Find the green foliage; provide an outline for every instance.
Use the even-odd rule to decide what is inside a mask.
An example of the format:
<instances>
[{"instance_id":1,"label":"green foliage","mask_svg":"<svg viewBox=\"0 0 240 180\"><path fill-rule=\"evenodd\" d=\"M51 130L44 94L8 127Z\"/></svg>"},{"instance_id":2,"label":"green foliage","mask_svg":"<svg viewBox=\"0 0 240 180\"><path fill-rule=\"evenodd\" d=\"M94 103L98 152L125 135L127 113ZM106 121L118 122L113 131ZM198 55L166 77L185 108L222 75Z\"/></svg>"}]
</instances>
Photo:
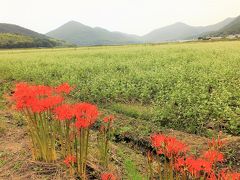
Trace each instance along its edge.
<instances>
[{"instance_id":1,"label":"green foliage","mask_svg":"<svg viewBox=\"0 0 240 180\"><path fill-rule=\"evenodd\" d=\"M118 149L117 153L122 159L123 157L123 162L124 168L126 172L126 178L132 180L144 180L148 178L142 176L138 170L136 165L133 160L128 157L121 149Z\"/></svg>"},{"instance_id":2,"label":"green foliage","mask_svg":"<svg viewBox=\"0 0 240 180\"><path fill-rule=\"evenodd\" d=\"M143 180L146 178L143 178L137 169L137 168L133 161L129 159L126 159L124 162L124 166L127 172L127 179L134 180Z\"/></svg>"},{"instance_id":3,"label":"green foliage","mask_svg":"<svg viewBox=\"0 0 240 180\"><path fill-rule=\"evenodd\" d=\"M193 133L205 133L210 126L216 130L223 130L235 134L240 134L240 70L239 51L240 41L232 42L194 43L176 43L161 45L148 45L126 46L104 47L90 47L66 49L28 50L0 51L0 77L5 80L30 81L41 84L57 85L61 82L68 82L76 87L74 91L71 95L75 98L96 103L100 105L111 104L128 104L124 106L121 105L120 109L123 113L138 117L147 119L164 127L172 128ZM153 107L148 111L132 104L139 104L144 107Z\"/></svg>"},{"instance_id":4,"label":"green foliage","mask_svg":"<svg viewBox=\"0 0 240 180\"><path fill-rule=\"evenodd\" d=\"M64 42L57 40L45 38L33 37L24 35L16 34L4 33L0 33L0 48L24 48L43 47L51 47L67 45L68 44L64 44Z\"/></svg>"}]
</instances>

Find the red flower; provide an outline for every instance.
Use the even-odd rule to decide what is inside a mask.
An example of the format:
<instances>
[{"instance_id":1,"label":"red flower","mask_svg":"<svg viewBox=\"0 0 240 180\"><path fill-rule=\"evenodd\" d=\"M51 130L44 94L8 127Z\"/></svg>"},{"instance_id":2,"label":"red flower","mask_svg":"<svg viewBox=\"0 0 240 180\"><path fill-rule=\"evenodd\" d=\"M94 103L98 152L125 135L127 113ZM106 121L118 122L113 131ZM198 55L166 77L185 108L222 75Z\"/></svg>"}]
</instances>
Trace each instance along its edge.
<instances>
[{"instance_id":1,"label":"red flower","mask_svg":"<svg viewBox=\"0 0 240 180\"><path fill-rule=\"evenodd\" d=\"M49 96L49 97L41 99L34 98L30 101L28 102L30 103L29 108L33 111L31 112L35 112L39 113L46 110L51 109L55 107L63 101L63 98L60 96Z\"/></svg>"},{"instance_id":2,"label":"red flower","mask_svg":"<svg viewBox=\"0 0 240 180\"><path fill-rule=\"evenodd\" d=\"M76 117L76 121L75 126L78 128L86 128L94 124L97 119L98 115L98 110L96 106L88 103L79 103L74 106L74 114Z\"/></svg>"},{"instance_id":3,"label":"red flower","mask_svg":"<svg viewBox=\"0 0 240 180\"><path fill-rule=\"evenodd\" d=\"M214 172L211 172L207 178L207 180L217 180L217 178Z\"/></svg>"},{"instance_id":4,"label":"red flower","mask_svg":"<svg viewBox=\"0 0 240 180\"><path fill-rule=\"evenodd\" d=\"M152 135L151 138L152 146L156 148L158 154L163 154L169 158L172 158L186 152L188 148L187 147L185 144L173 137L163 136L165 135L159 134L154 134L156 135Z\"/></svg>"},{"instance_id":5,"label":"red flower","mask_svg":"<svg viewBox=\"0 0 240 180\"><path fill-rule=\"evenodd\" d=\"M76 163L76 157L72 155L69 155L65 158L64 162L68 168L69 167L73 164Z\"/></svg>"},{"instance_id":6,"label":"red flower","mask_svg":"<svg viewBox=\"0 0 240 180\"><path fill-rule=\"evenodd\" d=\"M169 158L172 158L177 156L181 154L182 152L182 154L186 153L187 149L188 149L186 145L180 141L173 137L168 137L165 139L165 143L166 153L165 155Z\"/></svg>"},{"instance_id":7,"label":"red flower","mask_svg":"<svg viewBox=\"0 0 240 180\"><path fill-rule=\"evenodd\" d=\"M228 174L228 178L232 180L240 180L240 173L235 172L233 173Z\"/></svg>"},{"instance_id":8,"label":"red flower","mask_svg":"<svg viewBox=\"0 0 240 180\"><path fill-rule=\"evenodd\" d=\"M194 177L198 177L200 176L201 172L205 172L209 174L212 172L212 163L209 162L203 159L199 158L196 159L192 157L187 157L186 160L186 165L188 170L191 174Z\"/></svg>"},{"instance_id":9,"label":"red flower","mask_svg":"<svg viewBox=\"0 0 240 180\"><path fill-rule=\"evenodd\" d=\"M106 123L111 122L116 118L112 115L110 115L108 116L103 118L103 121Z\"/></svg>"},{"instance_id":10,"label":"red flower","mask_svg":"<svg viewBox=\"0 0 240 180\"><path fill-rule=\"evenodd\" d=\"M175 165L174 163L174 168L178 171L182 173L184 172L186 166L186 162L184 158L185 157L178 157L176 160Z\"/></svg>"},{"instance_id":11,"label":"red flower","mask_svg":"<svg viewBox=\"0 0 240 180\"><path fill-rule=\"evenodd\" d=\"M59 96L48 96L50 97L40 100L42 101L42 105L43 105L45 109L50 109L55 107L59 104L63 102L64 98L63 100L63 97Z\"/></svg>"},{"instance_id":12,"label":"red flower","mask_svg":"<svg viewBox=\"0 0 240 180\"><path fill-rule=\"evenodd\" d=\"M217 150L223 146L224 145L224 141L223 141L220 139L222 134L222 132L220 131L217 139L212 138L212 140L208 142L208 144L209 148L216 149Z\"/></svg>"},{"instance_id":13,"label":"red flower","mask_svg":"<svg viewBox=\"0 0 240 180\"><path fill-rule=\"evenodd\" d=\"M219 179L222 180L239 180L240 178L240 173L234 172L230 172L229 170L225 169L223 169L219 174Z\"/></svg>"},{"instance_id":14,"label":"red flower","mask_svg":"<svg viewBox=\"0 0 240 180\"><path fill-rule=\"evenodd\" d=\"M166 138L167 137L161 134L155 134L151 136L151 143L153 147L157 148L161 147L164 143Z\"/></svg>"},{"instance_id":15,"label":"red flower","mask_svg":"<svg viewBox=\"0 0 240 180\"><path fill-rule=\"evenodd\" d=\"M21 110L25 107L26 107L27 102L32 99L35 95L33 89L31 88L30 87L27 83L20 83L16 84L16 86L15 91L13 95L13 99L16 103L16 108L17 110Z\"/></svg>"},{"instance_id":16,"label":"red flower","mask_svg":"<svg viewBox=\"0 0 240 180\"><path fill-rule=\"evenodd\" d=\"M72 90L73 89L68 83L64 83L55 88L55 92L58 93L62 93L69 94Z\"/></svg>"},{"instance_id":17,"label":"red flower","mask_svg":"<svg viewBox=\"0 0 240 180\"><path fill-rule=\"evenodd\" d=\"M104 173L102 174L101 175L101 180L116 180L116 178L113 174L109 173Z\"/></svg>"},{"instance_id":18,"label":"red flower","mask_svg":"<svg viewBox=\"0 0 240 180\"><path fill-rule=\"evenodd\" d=\"M56 116L57 119L62 121L65 120L71 120L73 118L74 114L72 105L68 104L63 104L59 106L54 109L54 111L53 111Z\"/></svg>"},{"instance_id":19,"label":"red flower","mask_svg":"<svg viewBox=\"0 0 240 180\"><path fill-rule=\"evenodd\" d=\"M221 162L224 160L223 154L222 153L215 150L209 150L207 151L203 154L203 158L210 162L210 163Z\"/></svg>"},{"instance_id":20,"label":"red flower","mask_svg":"<svg viewBox=\"0 0 240 180\"><path fill-rule=\"evenodd\" d=\"M18 83L17 85L16 83L16 88L14 93L13 96L14 101L15 99L16 105L16 109L20 110L24 110L22 109L27 108L33 112L39 113L45 110L52 108L63 101L63 98L60 96L53 96L51 95L52 91L52 88L48 86L38 85L36 86L30 85L26 83Z\"/></svg>"},{"instance_id":21,"label":"red flower","mask_svg":"<svg viewBox=\"0 0 240 180\"><path fill-rule=\"evenodd\" d=\"M50 96L52 94L53 90L53 88L49 86L39 85L35 86L32 86L32 90L33 88L34 90L36 94L36 95L41 96Z\"/></svg>"}]
</instances>

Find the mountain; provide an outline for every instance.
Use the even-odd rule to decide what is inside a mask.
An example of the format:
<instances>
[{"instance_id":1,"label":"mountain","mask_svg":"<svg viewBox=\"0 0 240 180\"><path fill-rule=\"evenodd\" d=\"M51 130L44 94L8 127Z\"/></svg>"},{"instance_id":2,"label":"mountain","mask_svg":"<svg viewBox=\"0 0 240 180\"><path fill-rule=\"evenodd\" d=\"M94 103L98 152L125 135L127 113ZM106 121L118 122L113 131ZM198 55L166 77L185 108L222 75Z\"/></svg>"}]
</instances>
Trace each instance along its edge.
<instances>
[{"instance_id":1,"label":"mountain","mask_svg":"<svg viewBox=\"0 0 240 180\"><path fill-rule=\"evenodd\" d=\"M112 32L102 28L98 27L93 28L75 21L71 21L65 24L54 30L47 33L46 35L54 38L63 40L74 44L83 46L100 45L115 45L124 44L149 43L155 43L171 41L186 40L195 39L207 32L213 32L218 30L224 27L234 20L234 18L228 18L216 24L207 26L191 26L180 22L161 28L155 30L143 36L132 35L119 32Z\"/></svg>"},{"instance_id":2,"label":"mountain","mask_svg":"<svg viewBox=\"0 0 240 180\"><path fill-rule=\"evenodd\" d=\"M230 18L227 18L224 20L220 22L213 25L205 26L204 29L205 27L204 31L207 32L216 31L226 26L236 19L236 17L232 18L233 17L228 17Z\"/></svg>"},{"instance_id":3,"label":"mountain","mask_svg":"<svg viewBox=\"0 0 240 180\"><path fill-rule=\"evenodd\" d=\"M12 24L0 23L0 48L16 48L39 47L73 46L73 44L82 46L103 45L119 45L126 44L149 43L156 43L173 41L186 40L196 39L201 36L203 37L208 36L223 36L233 34L240 34L240 16L234 18L228 18L218 23L212 25L206 26L191 26L180 22L164 27L155 30L143 36L140 36L118 32L113 32L100 27L91 27L80 23L75 21L71 21L50 32L45 35L41 34L17 25Z\"/></svg>"},{"instance_id":4,"label":"mountain","mask_svg":"<svg viewBox=\"0 0 240 180\"><path fill-rule=\"evenodd\" d=\"M17 34L28 36L40 38L46 38L48 37L44 35L33 31L17 25L4 23L0 23L0 33L4 33Z\"/></svg>"},{"instance_id":5,"label":"mountain","mask_svg":"<svg viewBox=\"0 0 240 180\"><path fill-rule=\"evenodd\" d=\"M33 31L17 25L12 24L0 23L0 48L21 48L40 47L50 47L61 46L66 45L66 43L62 41L61 41L48 37L47 36Z\"/></svg>"},{"instance_id":6,"label":"mountain","mask_svg":"<svg viewBox=\"0 0 240 180\"><path fill-rule=\"evenodd\" d=\"M218 30L222 28L233 21L235 19L233 18L228 18L216 24L207 26L191 26L180 22L161 28L155 30L147 34L142 37L143 41L153 43L170 41L185 40L193 39L196 38L202 34L206 32L209 32Z\"/></svg>"},{"instance_id":7,"label":"mountain","mask_svg":"<svg viewBox=\"0 0 240 180\"><path fill-rule=\"evenodd\" d=\"M126 34L119 32L111 32L105 29L98 27L93 28L80 23L75 21L71 21L54 30L46 34L47 36L67 41L68 42L79 45L87 45L85 46L92 45L100 45L129 44L138 43L140 42L140 38L138 36L134 35Z\"/></svg>"},{"instance_id":8,"label":"mountain","mask_svg":"<svg viewBox=\"0 0 240 180\"><path fill-rule=\"evenodd\" d=\"M195 36L201 33L201 31L199 28L187 25L188 24L180 23L180 22L161 28L157 29L147 34L142 37L145 42L155 43L162 42L170 41L183 40L187 39L190 37Z\"/></svg>"},{"instance_id":9,"label":"mountain","mask_svg":"<svg viewBox=\"0 0 240 180\"><path fill-rule=\"evenodd\" d=\"M217 31L209 34L211 36L225 36L229 35L240 34L240 16L236 17L235 19L225 26L221 28Z\"/></svg>"}]
</instances>

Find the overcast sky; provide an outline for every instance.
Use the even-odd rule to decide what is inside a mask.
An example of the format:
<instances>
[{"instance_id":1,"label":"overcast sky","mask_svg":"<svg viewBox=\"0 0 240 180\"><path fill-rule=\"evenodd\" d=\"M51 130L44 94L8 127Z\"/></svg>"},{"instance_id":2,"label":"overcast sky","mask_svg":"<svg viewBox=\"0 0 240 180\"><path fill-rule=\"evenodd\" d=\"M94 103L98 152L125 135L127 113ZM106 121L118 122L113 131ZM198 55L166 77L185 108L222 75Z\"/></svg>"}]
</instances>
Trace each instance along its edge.
<instances>
[{"instance_id":1,"label":"overcast sky","mask_svg":"<svg viewBox=\"0 0 240 180\"><path fill-rule=\"evenodd\" d=\"M119 31L127 33L142 35L154 29L180 21L192 25L207 25L216 23L228 17L234 17L240 15L240 0L0 0L0 22L17 24L41 33L45 33L56 28L65 23L71 20L74 20L93 27L97 26L105 28L112 31Z\"/></svg>"}]
</instances>

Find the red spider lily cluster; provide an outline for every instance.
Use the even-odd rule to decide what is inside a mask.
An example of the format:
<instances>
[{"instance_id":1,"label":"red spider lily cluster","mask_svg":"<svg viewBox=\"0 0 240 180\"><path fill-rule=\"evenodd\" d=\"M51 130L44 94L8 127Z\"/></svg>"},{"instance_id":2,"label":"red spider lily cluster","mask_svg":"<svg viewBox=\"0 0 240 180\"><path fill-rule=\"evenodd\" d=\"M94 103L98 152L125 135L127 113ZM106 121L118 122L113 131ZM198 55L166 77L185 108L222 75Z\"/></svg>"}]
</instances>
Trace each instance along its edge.
<instances>
[{"instance_id":1,"label":"red spider lily cluster","mask_svg":"<svg viewBox=\"0 0 240 180\"><path fill-rule=\"evenodd\" d=\"M42 160L48 162L52 162L56 160L57 156L56 150L56 145L61 147L61 156L65 157L64 163L70 170L70 174L78 174L81 179L86 179L86 168L87 160L90 129L98 119L99 114L97 106L85 102L73 104L65 103L64 97L70 93L73 89L69 84L65 83L57 87L53 87L41 85L32 85L24 82L17 84L12 98L15 102L15 108L22 113L26 118L27 123L32 142L34 159ZM114 118L111 115L103 119L103 123L111 124ZM115 176L108 176L113 180Z\"/></svg>"},{"instance_id":2,"label":"red spider lily cluster","mask_svg":"<svg viewBox=\"0 0 240 180\"><path fill-rule=\"evenodd\" d=\"M164 168L164 175L165 179L172 179L175 177L186 179L192 178L193 179L199 179L204 178L202 179L217 180L229 180L231 179L236 180L240 180L240 173L234 173L228 170L224 170L220 171L216 168L216 164L224 161L224 155L219 151L223 144L223 142L220 138L220 134L217 139L218 140L212 139L209 143L209 148L207 151L203 152L201 157L195 157L191 155L187 155L188 149L187 145L173 137L166 136L162 134L155 134L151 136L151 141L152 145L156 150L157 155L165 155ZM151 165L152 161L152 157L150 160L148 152L148 161ZM160 171L158 176L162 176L162 172ZM153 174L150 173L150 177L153 177ZM161 166L161 162L158 164ZM152 169L149 170L152 173Z\"/></svg>"},{"instance_id":3,"label":"red spider lily cluster","mask_svg":"<svg viewBox=\"0 0 240 180\"><path fill-rule=\"evenodd\" d=\"M15 106L16 110L22 112L26 119L32 143L32 150L34 159L43 160L49 162L56 160L56 156L55 145L57 134L55 122L53 120L52 115L52 111L61 104L64 100L63 96L69 93L73 89L66 83L61 85L57 87L53 87L41 85L31 85L27 83L22 82L17 84L13 94L12 98L15 102Z\"/></svg>"},{"instance_id":4,"label":"red spider lily cluster","mask_svg":"<svg viewBox=\"0 0 240 180\"><path fill-rule=\"evenodd\" d=\"M15 93L14 91L13 98L16 103L16 109L19 110L26 110L24 109L30 110L34 113L40 113L44 111L46 111L53 108L59 104L63 101L63 97L61 96L64 92L66 94L70 93L71 89L72 89L69 85L65 84L61 85L57 87L53 87L41 85L30 85L26 83L22 82L24 83L18 83L16 86Z\"/></svg>"},{"instance_id":5,"label":"red spider lily cluster","mask_svg":"<svg viewBox=\"0 0 240 180\"><path fill-rule=\"evenodd\" d=\"M180 155L186 153L187 149L188 151L187 145L186 145L180 141L173 137L166 136L162 134L155 134L151 136L152 146L156 148L158 154L163 154L169 158L169 159Z\"/></svg>"},{"instance_id":6,"label":"red spider lily cluster","mask_svg":"<svg viewBox=\"0 0 240 180\"><path fill-rule=\"evenodd\" d=\"M98 117L98 111L96 106L88 103L78 103L76 104L63 104L57 107L53 110L53 112L55 115L57 120L63 121L67 120L71 120L74 118L76 119L74 123L75 123L75 127L79 129L82 128L87 128L95 123Z\"/></svg>"}]
</instances>

